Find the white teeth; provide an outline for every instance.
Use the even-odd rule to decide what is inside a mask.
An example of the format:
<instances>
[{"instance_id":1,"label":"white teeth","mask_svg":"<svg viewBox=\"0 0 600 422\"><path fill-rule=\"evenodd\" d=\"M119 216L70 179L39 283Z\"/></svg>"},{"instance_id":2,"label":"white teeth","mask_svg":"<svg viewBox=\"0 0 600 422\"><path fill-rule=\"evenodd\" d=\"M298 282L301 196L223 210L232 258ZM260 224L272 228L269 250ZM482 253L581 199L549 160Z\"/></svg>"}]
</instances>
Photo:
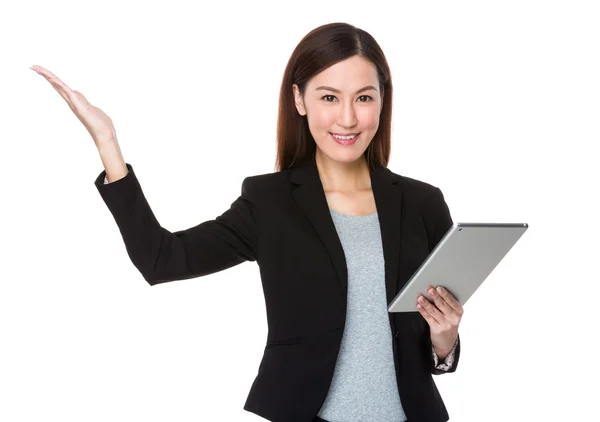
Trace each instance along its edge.
<instances>
[{"instance_id":1,"label":"white teeth","mask_svg":"<svg viewBox=\"0 0 600 422\"><path fill-rule=\"evenodd\" d=\"M353 135L345 136L340 136L332 134L332 135L338 139L344 140L348 140L353 139L356 135L357 134Z\"/></svg>"}]
</instances>

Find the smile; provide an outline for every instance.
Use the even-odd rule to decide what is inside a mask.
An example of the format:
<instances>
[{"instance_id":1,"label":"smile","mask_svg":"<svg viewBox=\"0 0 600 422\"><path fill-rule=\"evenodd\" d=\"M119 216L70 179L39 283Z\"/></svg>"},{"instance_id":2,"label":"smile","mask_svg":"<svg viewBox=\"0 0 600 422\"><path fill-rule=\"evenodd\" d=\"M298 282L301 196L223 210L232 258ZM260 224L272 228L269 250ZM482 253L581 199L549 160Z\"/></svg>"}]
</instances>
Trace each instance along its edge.
<instances>
[{"instance_id":1,"label":"smile","mask_svg":"<svg viewBox=\"0 0 600 422\"><path fill-rule=\"evenodd\" d=\"M341 136L330 133L330 134L335 141L339 144L344 145L351 145L355 143L358 138L360 134L361 133L358 133L353 136Z\"/></svg>"}]
</instances>

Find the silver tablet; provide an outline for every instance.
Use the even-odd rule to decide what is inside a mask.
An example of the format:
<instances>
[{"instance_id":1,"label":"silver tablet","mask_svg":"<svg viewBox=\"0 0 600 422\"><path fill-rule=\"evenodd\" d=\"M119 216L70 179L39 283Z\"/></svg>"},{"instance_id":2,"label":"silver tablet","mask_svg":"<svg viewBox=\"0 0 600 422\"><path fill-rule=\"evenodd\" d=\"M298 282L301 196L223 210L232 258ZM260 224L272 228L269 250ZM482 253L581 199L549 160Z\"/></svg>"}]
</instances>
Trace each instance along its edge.
<instances>
[{"instance_id":1,"label":"silver tablet","mask_svg":"<svg viewBox=\"0 0 600 422\"><path fill-rule=\"evenodd\" d=\"M403 288L392 301L388 307L388 312L419 312L416 308L418 295L423 294L428 300L434 301L427 293L428 287L442 285L452 293L463 306L528 228L528 223L455 223L448 231L412 276Z\"/></svg>"}]
</instances>

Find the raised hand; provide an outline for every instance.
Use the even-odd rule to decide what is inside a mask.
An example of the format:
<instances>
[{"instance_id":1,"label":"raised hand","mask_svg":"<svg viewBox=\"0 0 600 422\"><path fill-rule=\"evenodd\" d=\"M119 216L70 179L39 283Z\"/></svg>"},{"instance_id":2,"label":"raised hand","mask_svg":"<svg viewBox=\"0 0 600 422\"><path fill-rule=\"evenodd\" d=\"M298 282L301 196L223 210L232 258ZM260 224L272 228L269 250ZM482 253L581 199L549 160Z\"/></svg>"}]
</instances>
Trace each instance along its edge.
<instances>
[{"instance_id":1,"label":"raised hand","mask_svg":"<svg viewBox=\"0 0 600 422\"><path fill-rule=\"evenodd\" d=\"M68 104L70 108L86 128L92 137L97 147L106 142L113 141L117 141L115 128L110 117L100 109L90 104L87 100L81 93L70 88L51 72L41 66L35 65L30 68L35 71L46 79Z\"/></svg>"}]
</instances>

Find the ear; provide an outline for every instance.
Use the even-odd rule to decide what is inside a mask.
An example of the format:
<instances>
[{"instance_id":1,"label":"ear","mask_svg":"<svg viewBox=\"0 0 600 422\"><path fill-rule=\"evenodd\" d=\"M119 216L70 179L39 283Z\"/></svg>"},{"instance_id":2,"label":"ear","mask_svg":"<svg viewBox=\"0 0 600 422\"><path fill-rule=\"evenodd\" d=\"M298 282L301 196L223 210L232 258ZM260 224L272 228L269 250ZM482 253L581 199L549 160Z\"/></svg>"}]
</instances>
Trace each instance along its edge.
<instances>
[{"instance_id":1,"label":"ear","mask_svg":"<svg viewBox=\"0 0 600 422\"><path fill-rule=\"evenodd\" d=\"M297 84L293 84L293 90L295 101L295 105L299 114L302 116L306 115L306 111L305 109L303 100L298 87Z\"/></svg>"},{"instance_id":2,"label":"ear","mask_svg":"<svg viewBox=\"0 0 600 422\"><path fill-rule=\"evenodd\" d=\"M384 103L383 101L384 97L384 89L382 85L381 87L381 94L380 92L381 99L381 103L380 112L382 111Z\"/></svg>"}]
</instances>

